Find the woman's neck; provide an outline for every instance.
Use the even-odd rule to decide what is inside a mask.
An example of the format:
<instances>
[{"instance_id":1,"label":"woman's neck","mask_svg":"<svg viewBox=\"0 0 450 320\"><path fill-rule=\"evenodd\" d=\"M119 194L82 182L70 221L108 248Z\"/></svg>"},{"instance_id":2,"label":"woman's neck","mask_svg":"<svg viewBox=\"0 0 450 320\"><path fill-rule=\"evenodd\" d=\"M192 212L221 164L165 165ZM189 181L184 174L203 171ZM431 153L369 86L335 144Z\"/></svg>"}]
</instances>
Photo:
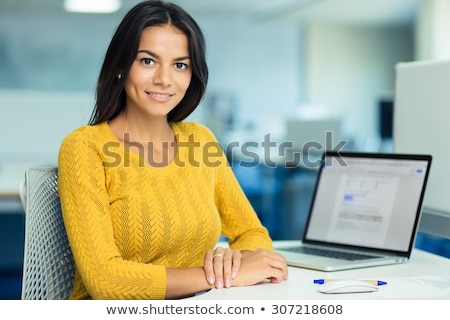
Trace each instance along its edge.
<instances>
[{"instance_id":1,"label":"woman's neck","mask_svg":"<svg viewBox=\"0 0 450 320\"><path fill-rule=\"evenodd\" d=\"M126 113L123 113L118 116L109 122L110 127L116 136L120 141L131 141L143 143L154 142L162 142L173 141L174 133L166 117L160 117L156 118L150 117L143 118L131 117Z\"/></svg>"},{"instance_id":2,"label":"woman's neck","mask_svg":"<svg viewBox=\"0 0 450 320\"><path fill-rule=\"evenodd\" d=\"M169 165L173 160L175 156L177 147L174 132L166 118L159 118L153 119L144 118L144 119L135 117L131 118L121 114L109 122L110 129L121 143L127 148L140 154L148 164L154 167L163 167Z\"/></svg>"}]
</instances>

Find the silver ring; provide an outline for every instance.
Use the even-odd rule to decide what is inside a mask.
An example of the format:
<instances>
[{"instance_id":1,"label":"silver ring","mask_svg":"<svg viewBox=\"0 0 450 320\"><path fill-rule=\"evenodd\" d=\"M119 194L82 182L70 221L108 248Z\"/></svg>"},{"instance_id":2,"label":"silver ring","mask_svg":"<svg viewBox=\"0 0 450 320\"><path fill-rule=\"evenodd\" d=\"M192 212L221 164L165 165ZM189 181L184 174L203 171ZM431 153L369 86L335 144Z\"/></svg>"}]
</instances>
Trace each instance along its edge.
<instances>
[{"instance_id":1,"label":"silver ring","mask_svg":"<svg viewBox=\"0 0 450 320\"><path fill-rule=\"evenodd\" d=\"M224 256L222 254L218 253L216 255L215 253L212 257L213 260L215 257L222 257L220 258L224 259Z\"/></svg>"}]
</instances>

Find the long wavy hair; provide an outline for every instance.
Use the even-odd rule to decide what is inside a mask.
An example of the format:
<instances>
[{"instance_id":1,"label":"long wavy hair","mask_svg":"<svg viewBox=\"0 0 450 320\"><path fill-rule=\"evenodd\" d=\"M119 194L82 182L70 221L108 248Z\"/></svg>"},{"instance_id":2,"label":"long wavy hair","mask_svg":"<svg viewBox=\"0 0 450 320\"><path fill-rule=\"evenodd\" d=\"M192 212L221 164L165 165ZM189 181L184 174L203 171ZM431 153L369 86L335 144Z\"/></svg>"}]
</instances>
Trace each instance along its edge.
<instances>
[{"instance_id":1,"label":"long wavy hair","mask_svg":"<svg viewBox=\"0 0 450 320\"><path fill-rule=\"evenodd\" d=\"M194 111L200 102L205 92L208 78L208 71L205 54L205 41L202 31L194 19L184 10L176 4L161 1L149 0L137 4L125 15L114 34L105 56L97 83L95 106L88 124L92 125L111 120L121 113L125 107L126 95L124 88L131 66L136 57L142 33L145 28L154 26L171 25L182 31L188 37L189 51L192 68L192 78L186 93L179 103L168 115L168 121L173 122L182 121Z\"/></svg>"}]
</instances>

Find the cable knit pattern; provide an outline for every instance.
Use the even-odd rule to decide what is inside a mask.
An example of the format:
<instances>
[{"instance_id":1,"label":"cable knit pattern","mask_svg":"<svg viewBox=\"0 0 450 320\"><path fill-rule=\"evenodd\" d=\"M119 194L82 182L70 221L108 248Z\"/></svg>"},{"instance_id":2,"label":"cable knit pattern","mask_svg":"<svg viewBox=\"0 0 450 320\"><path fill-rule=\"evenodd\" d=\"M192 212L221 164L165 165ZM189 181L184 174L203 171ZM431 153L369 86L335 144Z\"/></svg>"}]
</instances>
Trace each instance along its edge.
<instances>
[{"instance_id":1,"label":"cable knit pattern","mask_svg":"<svg viewBox=\"0 0 450 320\"><path fill-rule=\"evenodd\" d=\"M71 299L164 299L166 290L166 267L178 268L202 266L205 252L215 246L222 232L229 240L230 247L251 250L258 248L273 249L267 230L261 224L234 176L212 133L202 125L188 122L171 123L176 136L178 148L176 157L168 166L159 168L146 164L136 150L125 148L113 134L107 123L90 126L83 126L69 134L62 143L59 155L59 179L58 184L65 224L76 264L75 283Z\"/></svg>"}]
</instances>

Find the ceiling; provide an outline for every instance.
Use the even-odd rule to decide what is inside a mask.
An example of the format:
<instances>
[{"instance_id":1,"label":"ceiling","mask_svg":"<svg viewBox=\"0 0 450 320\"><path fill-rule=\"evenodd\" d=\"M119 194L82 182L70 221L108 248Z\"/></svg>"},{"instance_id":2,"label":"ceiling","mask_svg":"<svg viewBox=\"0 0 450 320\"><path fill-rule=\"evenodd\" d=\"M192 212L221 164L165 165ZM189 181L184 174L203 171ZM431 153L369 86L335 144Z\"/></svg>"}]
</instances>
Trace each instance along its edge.
<instances>
[{"instance_id":1,"label":"ceiling","mask_svg":"<svg viewBox=\"0 0 450 320\"><path fill-rule=\"evenodd\" d=\"M293 22L307 21L326 22L336 22L363 25L398 25L411 24L415 18L420 0L207 0L172 0L182 6L196 18L226 19L228 17L250 19L258 21L270 21L275 20ZM0 13L27 11L38 12L50 12L61 13L63 0L0 0ZM141 0L123 0L123 9L118 14L122 14Z\"/></svg>"}]
</instances>

